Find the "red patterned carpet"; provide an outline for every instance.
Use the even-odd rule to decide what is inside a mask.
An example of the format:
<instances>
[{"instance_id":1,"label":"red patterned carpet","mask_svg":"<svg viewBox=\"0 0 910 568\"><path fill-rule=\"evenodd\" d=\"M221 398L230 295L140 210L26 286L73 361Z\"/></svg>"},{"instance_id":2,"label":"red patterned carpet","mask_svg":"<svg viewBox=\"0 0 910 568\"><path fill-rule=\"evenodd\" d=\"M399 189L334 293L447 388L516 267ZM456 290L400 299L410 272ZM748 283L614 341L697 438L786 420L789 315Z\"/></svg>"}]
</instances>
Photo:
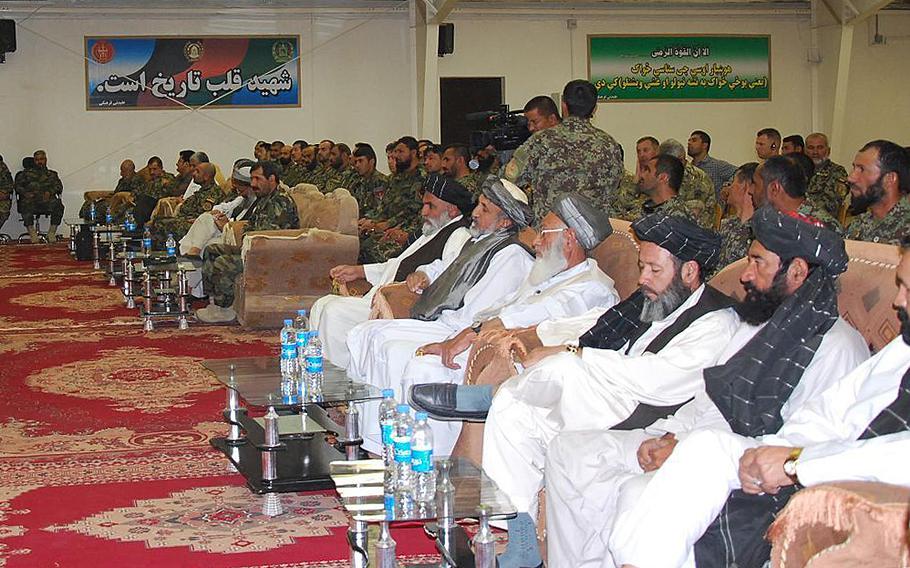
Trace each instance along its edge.
<instances>
[{"instance_id":1,"label":"red patterned carpet","mask_svg":"<svg viewBox=\"0 0 910 568\"><path fill-rule=\"evenodd\" d=\"M0 403L0 566L18 567L145 566L227 567L294 566L313 568L340 568L347 565L346 516L332 490L282 495L285 514L271 519L261 514L262 498L248 492L240 475L229 472L227 461L208 445L209 438L225 433L221 417L225 396L215 380L199 364L204 359L277 353L273 333L245 332L236 327L192 325L186 332L163 326L145 334L133 311L124 309L119 292L88 264L71 260L64 245L0 247ZM416 528L393 529L402 561L434 560L432 543Z\"/></svg>"}]
</instances>

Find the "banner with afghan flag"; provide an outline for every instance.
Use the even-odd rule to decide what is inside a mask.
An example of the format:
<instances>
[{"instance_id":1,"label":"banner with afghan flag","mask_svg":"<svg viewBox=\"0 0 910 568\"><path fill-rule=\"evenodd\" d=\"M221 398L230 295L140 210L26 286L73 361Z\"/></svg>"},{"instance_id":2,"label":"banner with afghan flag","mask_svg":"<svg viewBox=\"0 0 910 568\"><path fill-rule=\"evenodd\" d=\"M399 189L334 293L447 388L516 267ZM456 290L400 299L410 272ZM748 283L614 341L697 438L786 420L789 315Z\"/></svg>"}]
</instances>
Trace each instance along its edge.
<instances>
[{"instance_id":1,"label":"banner with afghan flag","mask_svg":"<svg viewBox=\"0 0 910 568\"><path fill-rule=\"evenodd\" d=\"M174 109L192 107L299 107L301 103L299 36L261 36L241 37L207 36L140 37L134 36L108 36L104 37L85 37L86 109L91 110L140 109Z\"/></svg>"}]
</instances>

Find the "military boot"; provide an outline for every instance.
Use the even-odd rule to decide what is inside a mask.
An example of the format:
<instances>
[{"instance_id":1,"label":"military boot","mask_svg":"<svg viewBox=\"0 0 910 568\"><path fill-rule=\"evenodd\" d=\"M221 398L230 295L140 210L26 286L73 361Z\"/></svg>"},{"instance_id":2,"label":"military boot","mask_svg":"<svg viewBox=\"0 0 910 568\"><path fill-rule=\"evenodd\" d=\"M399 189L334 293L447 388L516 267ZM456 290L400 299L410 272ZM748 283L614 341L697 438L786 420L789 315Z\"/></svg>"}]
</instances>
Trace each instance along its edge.
<instances>
[{"instance_id":1,"label":"military boot","mask_svg":"<svg viewBox=\"0 0 910 568\"><path fill-rule=\"evenodd\" d=\"M58 225L50 225L50 226L47 232L47 239L48 243L53 243L57 241L57 235Z\"/></svg>"},{"instance_id":2,"label":"military boot","mask_svg":"<svg viewBox=\"0 0 910 568\"><path fill-rule=\"evenodd\" d=\"M37 244L41 241L34 225L30 225L32 226L27 226L27 230L32 244Z\"/></svg>"}]
</instances>

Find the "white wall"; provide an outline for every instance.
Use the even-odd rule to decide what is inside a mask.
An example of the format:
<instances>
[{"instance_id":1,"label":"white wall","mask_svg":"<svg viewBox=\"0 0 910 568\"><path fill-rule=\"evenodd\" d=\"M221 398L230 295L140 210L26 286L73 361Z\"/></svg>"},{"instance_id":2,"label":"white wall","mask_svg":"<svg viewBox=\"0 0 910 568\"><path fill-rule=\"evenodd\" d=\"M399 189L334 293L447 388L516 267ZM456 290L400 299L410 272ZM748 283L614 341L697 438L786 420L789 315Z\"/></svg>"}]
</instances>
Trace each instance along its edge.
<instances>
[{"instance_id":1,"label":"white wall","mask_svg":"<svg viewBox=\"0 0 910 568\"><path fill-rule=\"evenodd\" d=\"M258 140L333 139L351 144L362 140L382 149L388 141L413 130L408 13L395 12L363 16L284 15L279 19L250 20L246 17L219 17L164 18L150 14L134 17L35 17L17 26L18 48L0 68L0 114L3 118L0 152L14 173L20 169L21 159L37 148L47 149L50 167L58 171L64 181L67 216L76 216L86 189L110 189L117 182L120 161L131 157L140 168L151 155L161 155L166 169L173 172L177 151L188 148L205 150L226 172L236 158L252 155L252 145ZM303 87L301 109L244 109L85 111L83 48L83 35L274 34L300 34L303 53L301 68ZM3 232L19 232L15 212Z\"/></svg>"}]
</instances>

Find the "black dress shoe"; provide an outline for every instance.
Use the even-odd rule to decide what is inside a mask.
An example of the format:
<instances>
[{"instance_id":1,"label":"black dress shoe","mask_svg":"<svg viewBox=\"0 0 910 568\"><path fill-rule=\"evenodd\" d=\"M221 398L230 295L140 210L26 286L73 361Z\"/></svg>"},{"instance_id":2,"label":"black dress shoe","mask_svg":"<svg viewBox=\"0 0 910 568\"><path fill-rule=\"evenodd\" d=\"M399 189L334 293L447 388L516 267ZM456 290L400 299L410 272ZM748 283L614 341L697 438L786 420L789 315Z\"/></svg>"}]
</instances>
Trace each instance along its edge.
<instances>
[{"instance_id":1,"label":"black dress shoe","mask_svg":"<svg viewBox=\"0 0 910 568\"><path fill-rule=\"evenodd\" d=\"M486 421L487 411L467 411L456 409L456 393L458 385L450 383L437 384L436 383L414 385L409 389L408 397L410 405L426 413L431 417L438 420L458 420L474 422Z\"/></svg>"}]
</instances>

